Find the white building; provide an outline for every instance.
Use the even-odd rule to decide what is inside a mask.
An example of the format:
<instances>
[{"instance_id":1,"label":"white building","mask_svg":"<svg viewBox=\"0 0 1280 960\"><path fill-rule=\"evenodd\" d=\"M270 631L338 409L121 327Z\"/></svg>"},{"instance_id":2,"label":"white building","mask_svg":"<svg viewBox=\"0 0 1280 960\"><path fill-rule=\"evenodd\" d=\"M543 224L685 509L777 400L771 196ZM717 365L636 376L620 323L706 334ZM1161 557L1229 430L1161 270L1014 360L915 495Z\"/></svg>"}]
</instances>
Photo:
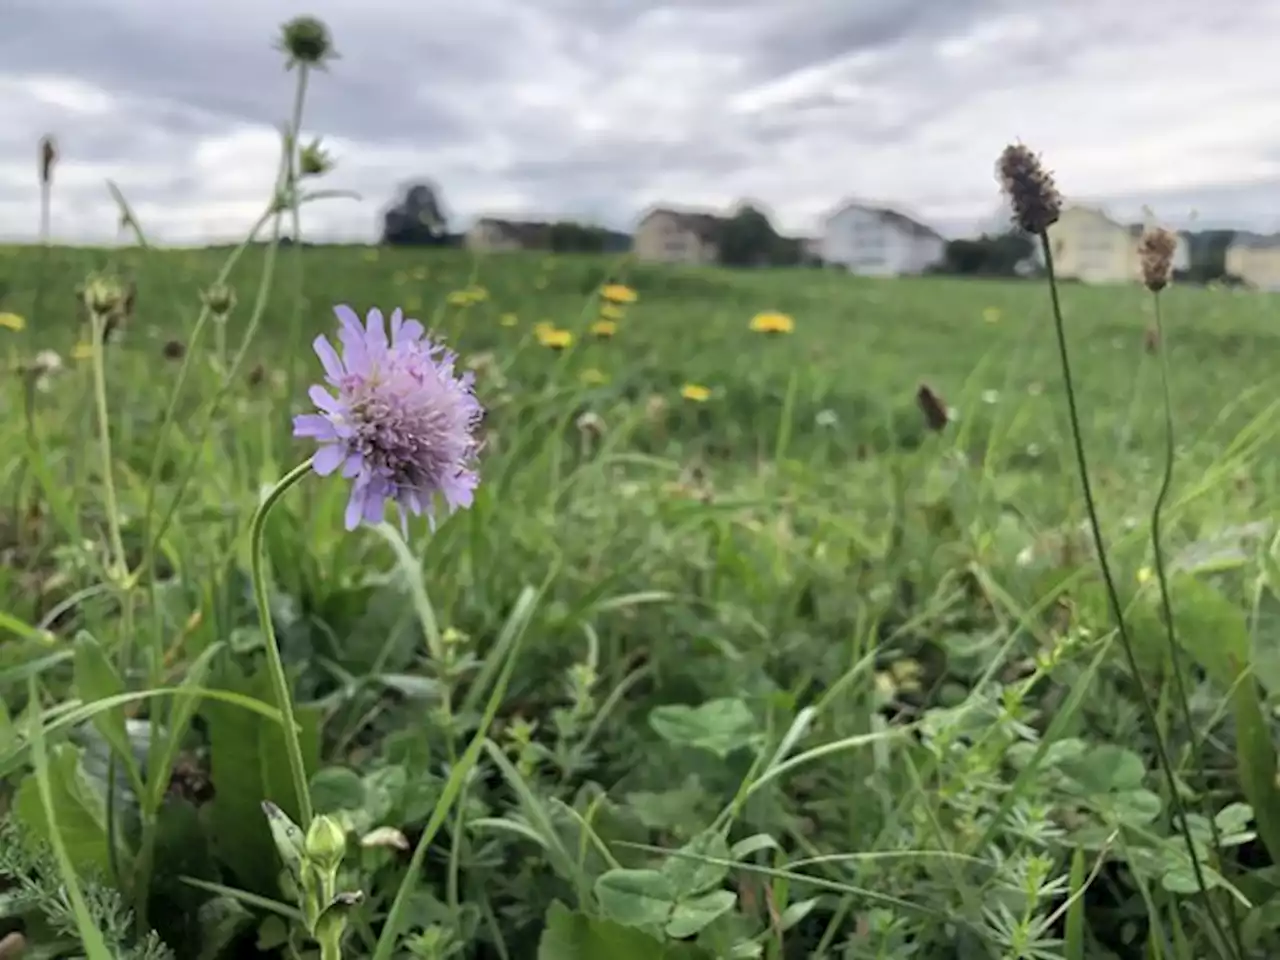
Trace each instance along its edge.
<instances>
[{"instance_id":1,"label":"white building","mask_svg":"<svg viewBox=\"0 0 1280 960\"><path fill-rule=\"evenodd\" d=\"M880 276L893 276L919 274L943 260L946 240L933 229L891 209L849 201L829 214L823 221L821 255L826 264L840 264L853 273Z\"/></svg>"}]
</instances>

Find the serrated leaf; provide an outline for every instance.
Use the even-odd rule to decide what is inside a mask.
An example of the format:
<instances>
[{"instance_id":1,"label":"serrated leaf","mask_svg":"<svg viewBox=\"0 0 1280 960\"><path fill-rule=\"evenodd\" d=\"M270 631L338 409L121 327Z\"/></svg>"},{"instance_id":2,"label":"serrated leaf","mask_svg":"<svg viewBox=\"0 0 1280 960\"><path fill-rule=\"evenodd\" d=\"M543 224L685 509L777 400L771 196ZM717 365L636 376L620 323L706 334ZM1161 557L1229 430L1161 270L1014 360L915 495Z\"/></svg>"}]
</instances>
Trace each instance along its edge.
<instances>
[{"instance_id":1,"label":"serrated leaf","mask_svg":"<svg viewBox=\"0 0 1280 960\"><path fill-rule=\"evenodd\" d=\"M716 890L693 899L683 901L677 904L665 928L667 935L675 939L682 939L695 935L713 922L719 917L734 907L737 895L727 890Z\"/></svg>"},{"instance_id":2,"label":"serrated leaf","mask_svg":"<svg viewBox=\"0 0 1280 960\"><path fill-rule=\"evenodd\" d=\"M659 929L666 920L676 902L676 891L670 879L660 871L645 869L615 869L602 874L595 883L594 889L602 911L610 918L628 926Z\"/></svg>"},{"instance_id":3,"label":"serrated leaf","mask_svg":"<svg viewBox=\"0 0 1280 960\"><path fill-rule=\"evenodd\" d=\"M722 698L706 702L696 707L680 704L665 705L654 708L649 715L650 727L665 740L674 745L706 750L723 759L735 750L752 745L758 738L755 719L747 705L738 698Z\"/></svg>"}]
</instances>

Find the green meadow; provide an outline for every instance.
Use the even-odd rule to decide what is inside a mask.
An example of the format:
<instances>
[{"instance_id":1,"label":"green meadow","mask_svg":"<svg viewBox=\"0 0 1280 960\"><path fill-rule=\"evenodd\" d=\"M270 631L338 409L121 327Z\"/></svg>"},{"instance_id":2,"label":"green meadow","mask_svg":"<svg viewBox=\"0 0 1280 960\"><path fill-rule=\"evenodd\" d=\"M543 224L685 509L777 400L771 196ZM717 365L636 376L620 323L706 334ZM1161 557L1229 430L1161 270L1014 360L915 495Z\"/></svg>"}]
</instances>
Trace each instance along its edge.
<instances>
[{"instance_id":1,"label":"green meadow","mask_svg":"<svg viewBox=\"0 0 1280 960\"><path fill-rule=\"evenodd\" d=\"M1059 312L1048 281L866 280L827 270L682 270L615 258L248 242L234 249L155 250L129 215L132 245L100 250L43 244L0 252L0 958L644 960L924 958L928 960L1246 959L1280 956L1280 793L1275 746L1280 664L1275 298L1230 289L1058 286ZM406 311L456 351L485 410L476 498L467 510L344 528L350 480L311 469L315 445L291 435L324 373L311 341L335 334L337 305ZM281 235L327 168L315 146L286 150L261 233ZM331 40L321 23L300 17L282 35L299 76L323 62Z\"/></svg>"}]
</instances>

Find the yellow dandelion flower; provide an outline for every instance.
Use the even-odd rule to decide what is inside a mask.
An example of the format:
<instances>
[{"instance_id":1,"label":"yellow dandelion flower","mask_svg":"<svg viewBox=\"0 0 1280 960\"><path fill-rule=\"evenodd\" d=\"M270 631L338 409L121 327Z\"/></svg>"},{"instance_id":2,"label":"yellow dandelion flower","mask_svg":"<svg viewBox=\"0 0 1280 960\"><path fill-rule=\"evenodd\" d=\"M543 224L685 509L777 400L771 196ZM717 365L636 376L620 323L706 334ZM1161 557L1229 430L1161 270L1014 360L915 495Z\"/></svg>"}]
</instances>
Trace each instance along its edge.
<instances>
[{"instance_id":1,"label":"yellow dandelion flower","mask_svg":"<svg viewBox=\"0 0 1280 960\"><path fill-rule=\"evenodd\" d=\"M600 294L603 299L613 304L628 304L636 302L637 294L634 290L622 284L608 284L601 289Z\"/></svg>"},{"instance_id":2,"label":"yellow dandelion flower","mask_svg":"<svg viewBox=\"0 0 1280 960\"><path fill-rule=\"evenodd\" d=\"M611 338L616 334L617 328L616 322L611 320L603 319L597 321L592 324L590 329L592 334L598 338L603 339Z\"/></svg>"},{"instance_id":3,"label":"yellow dandelion flower","mask_svg":"<svg viewBox=\"0 0 1280 960\"><path fill-rule=\"evenodd\" d=\"M588 368L581 371L580 378L584 384L594 386L608 384L608 376L602 371L596 368Z\"/></svg>"},{"instance_id":4,"label":"yellow dandelion flower","mask_svg":"<svg viewBox=\"0 0 1280 960\"><path fill-rule=\"evenodd\" d=\"M786 314L778 312L763 312L755 315L750 322L750 329L755 332L770 334L791 334L794 330L794 321L792 317Z\"/></svg>"},{"instance_id":5,"label":"yellow dandelion flower","mask_svg":"<svg viewBox=\"0 0 1280 960\"><path fill-rule=\"evenodd\" d=\"M485 287L476 285L467 288L467 292L470 296L473 302L482 302L488 299L489 293Z\"/></svg>"},{"instance_id":6,"label":"yellow dandelion flower","mask_svg":"<svg viewBox=\"0 0 1280 960\"><path fill-rule=\"evenodd\" d=\"M25 328L26 322L24 317L18 314L9 312L0 312L0 327L6 328L13 331L21 331Z\"/></svg>"},{"instance_id":7,"label":"yellow dandelion flower","mask_svg":"<svg viewBox=\"0 0 1280 960\"><path fill-rule=\"evenodd\" d=\"M681 395L684 399L700 403L705 402L709 399L711 394L709 388L698 384L689 383L684 385L681 390Z\"/></svg>"},{"instance_id":8,"label":"yellow dandelion flower","mask_svg":"<svg viewBox=\"0 0 1280 960\"><path fill-rule=\"evenodd\" d=\"M427 279L429 275L429 271L424 267L419 267L414 269L413 274L413 278L417 281L423 281Z\"/></svg>"},{"instance_id":9,"label":"yellow dandelion flower","mask_svg":"<svg viewBox=\"0 0 1280 960\"><path fill-rule=\"evenodd\" d=\"M623 317L624 313L623 309L616 304L607 302L601 306L600 313L600 317L605 320L611 320L615 321L619 320Z\"/></svg>"},{"instance_id":10,"label":"yellow dandelion flower","mask_svg":"<svg viewBox=\"0 0 1280 960\"><path fill-rule=\"evenodd\" d=\"M547 320L543 320L535 324L533 328L535 336L541 338L544 334L556 330L555 324Z\"/></svg>"},{"instance_id":11,"label":"yellow dandelion flower","mask_svg":"<svg viewBox=\"0 0 1280 960\"><path fill-rule=\"evenodd\" d=\"M82 342L76 344L73 348L71 352L72 357L76 360L85 360L90 359L93 355L93 348L91 344Z\"/></svg>"},{"instance_id":12,"label":"yellow dandelion flower","mask_svg":"<svg viewBox=\"0 0 1280 960\"><path fill-rule=\"evenodd\" d=\"M571 331L553 327L538 332L537 336L541 345L552 349L561 350L571 346L573 342L573 335Z\"/></svg>"},{"instance_id":13,"label":"yellow dandelion flower","mask_svg":"<svg viewBox=\"0 0 1280 960\"><path fill-rule=\"evenodd\" d=\"M986 323L993 324L998 322L1001 318L1001 312L998 308L992 307L988 307L983 310L983 318Z\"/></svg>"},{"instance_id":14,"label":"yellow dandelion flower","mask_svg":"<svg viewBox=\"0 0 1280 960\"><path fill-rule=\"evenodd\" d=\"M1137 571L1137 580L1139 584L1146 584L1153 578L1154 574L1153 570L1150 567L1144 566Z\"/></svg>"},{"instance_id":15,"label":"yellow dandelion flower","mask_svg":"<svg viewBox=\"0 0 1280 960\"><path fill-rule=\"evenodd\" d=\"M450 306L463 307L470 306L474 301L470 290L456 290L450 292L447 296L447 302Z\"/></svg>"},{"instance_id":16,"label":"yellow dandelion flower","mask_svg":"<svg viewBox=\"0 0 1280 960\"><path fill-rule=\"evenodd\" d=\"M504 313L500 318L500 324L504 327L515 327L518 323L518 316L514 313Z\"/></svg>"}]
</instances>

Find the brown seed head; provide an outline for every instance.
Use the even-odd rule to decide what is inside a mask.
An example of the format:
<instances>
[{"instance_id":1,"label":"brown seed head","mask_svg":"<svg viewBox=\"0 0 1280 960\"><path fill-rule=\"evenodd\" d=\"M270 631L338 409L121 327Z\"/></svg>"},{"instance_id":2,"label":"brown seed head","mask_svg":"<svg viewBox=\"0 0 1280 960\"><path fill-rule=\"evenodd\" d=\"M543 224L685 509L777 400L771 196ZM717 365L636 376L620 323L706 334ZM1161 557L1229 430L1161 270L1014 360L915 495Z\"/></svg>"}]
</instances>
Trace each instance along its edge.
<instances>
[{"instance_id":1,"label":"brown seed head","mask_svg":"<svg viewBox=\"0 0 1280 960\"><path fill-rule=\"evenodd\" d=\"M53 171L58 156L56 142L51 135L45 135L39 141L39 169L40 183L45 186L49 185L52 181Z\"/></svg>"},{"instance_id":2,"label":"brown seed head","mask_svg":"<svg viewBox=\"0 0 1280 960\"><path fill-rule=\"evenodd\" d=\"M1159 292L1168 285L1172 272L1172 263L1177 247L1177 237L1173 232L1162 227L1146 229L1139 242L1138 250L1143 281L1146 287L1153 292Z\"/></svg>"},{"instance_id":3,"label":"brown seed head","mask_svg":"<svg viewBox=\"0 0 1280 960\"><path fill-rule=\"evenodd\" d=\"M945 401L927 385L921 384L917 392L917 403L923 415L929 429L938 432L945 428L949 420Z\"/></svg>"},{"instance_id":4,"label":"brown seed head","mask_svg":"<svg viewBox=\"0 0 1280 960\"><path fill-rule=\"evenodd\" d=\"M1004 149L997 164L997 177L1012 206L1013 222L1028 233L1041 234L1059 218L1063 201L1051 174L1045 169L1039 157L1023 144L1011 144Z\"/></svg>"},{"instance_id":5,"label":"brown seed head","mask_svg":"<svg viewBox=\"0 0 1280 960\"><path fill-rule=\"evenodd\" d=\"M172 339L163 344L162 353L165 359L176 361L181 359L185 356L186 350L186 345L181 341L176 339Z\"/></svg>"}]
</instances>

